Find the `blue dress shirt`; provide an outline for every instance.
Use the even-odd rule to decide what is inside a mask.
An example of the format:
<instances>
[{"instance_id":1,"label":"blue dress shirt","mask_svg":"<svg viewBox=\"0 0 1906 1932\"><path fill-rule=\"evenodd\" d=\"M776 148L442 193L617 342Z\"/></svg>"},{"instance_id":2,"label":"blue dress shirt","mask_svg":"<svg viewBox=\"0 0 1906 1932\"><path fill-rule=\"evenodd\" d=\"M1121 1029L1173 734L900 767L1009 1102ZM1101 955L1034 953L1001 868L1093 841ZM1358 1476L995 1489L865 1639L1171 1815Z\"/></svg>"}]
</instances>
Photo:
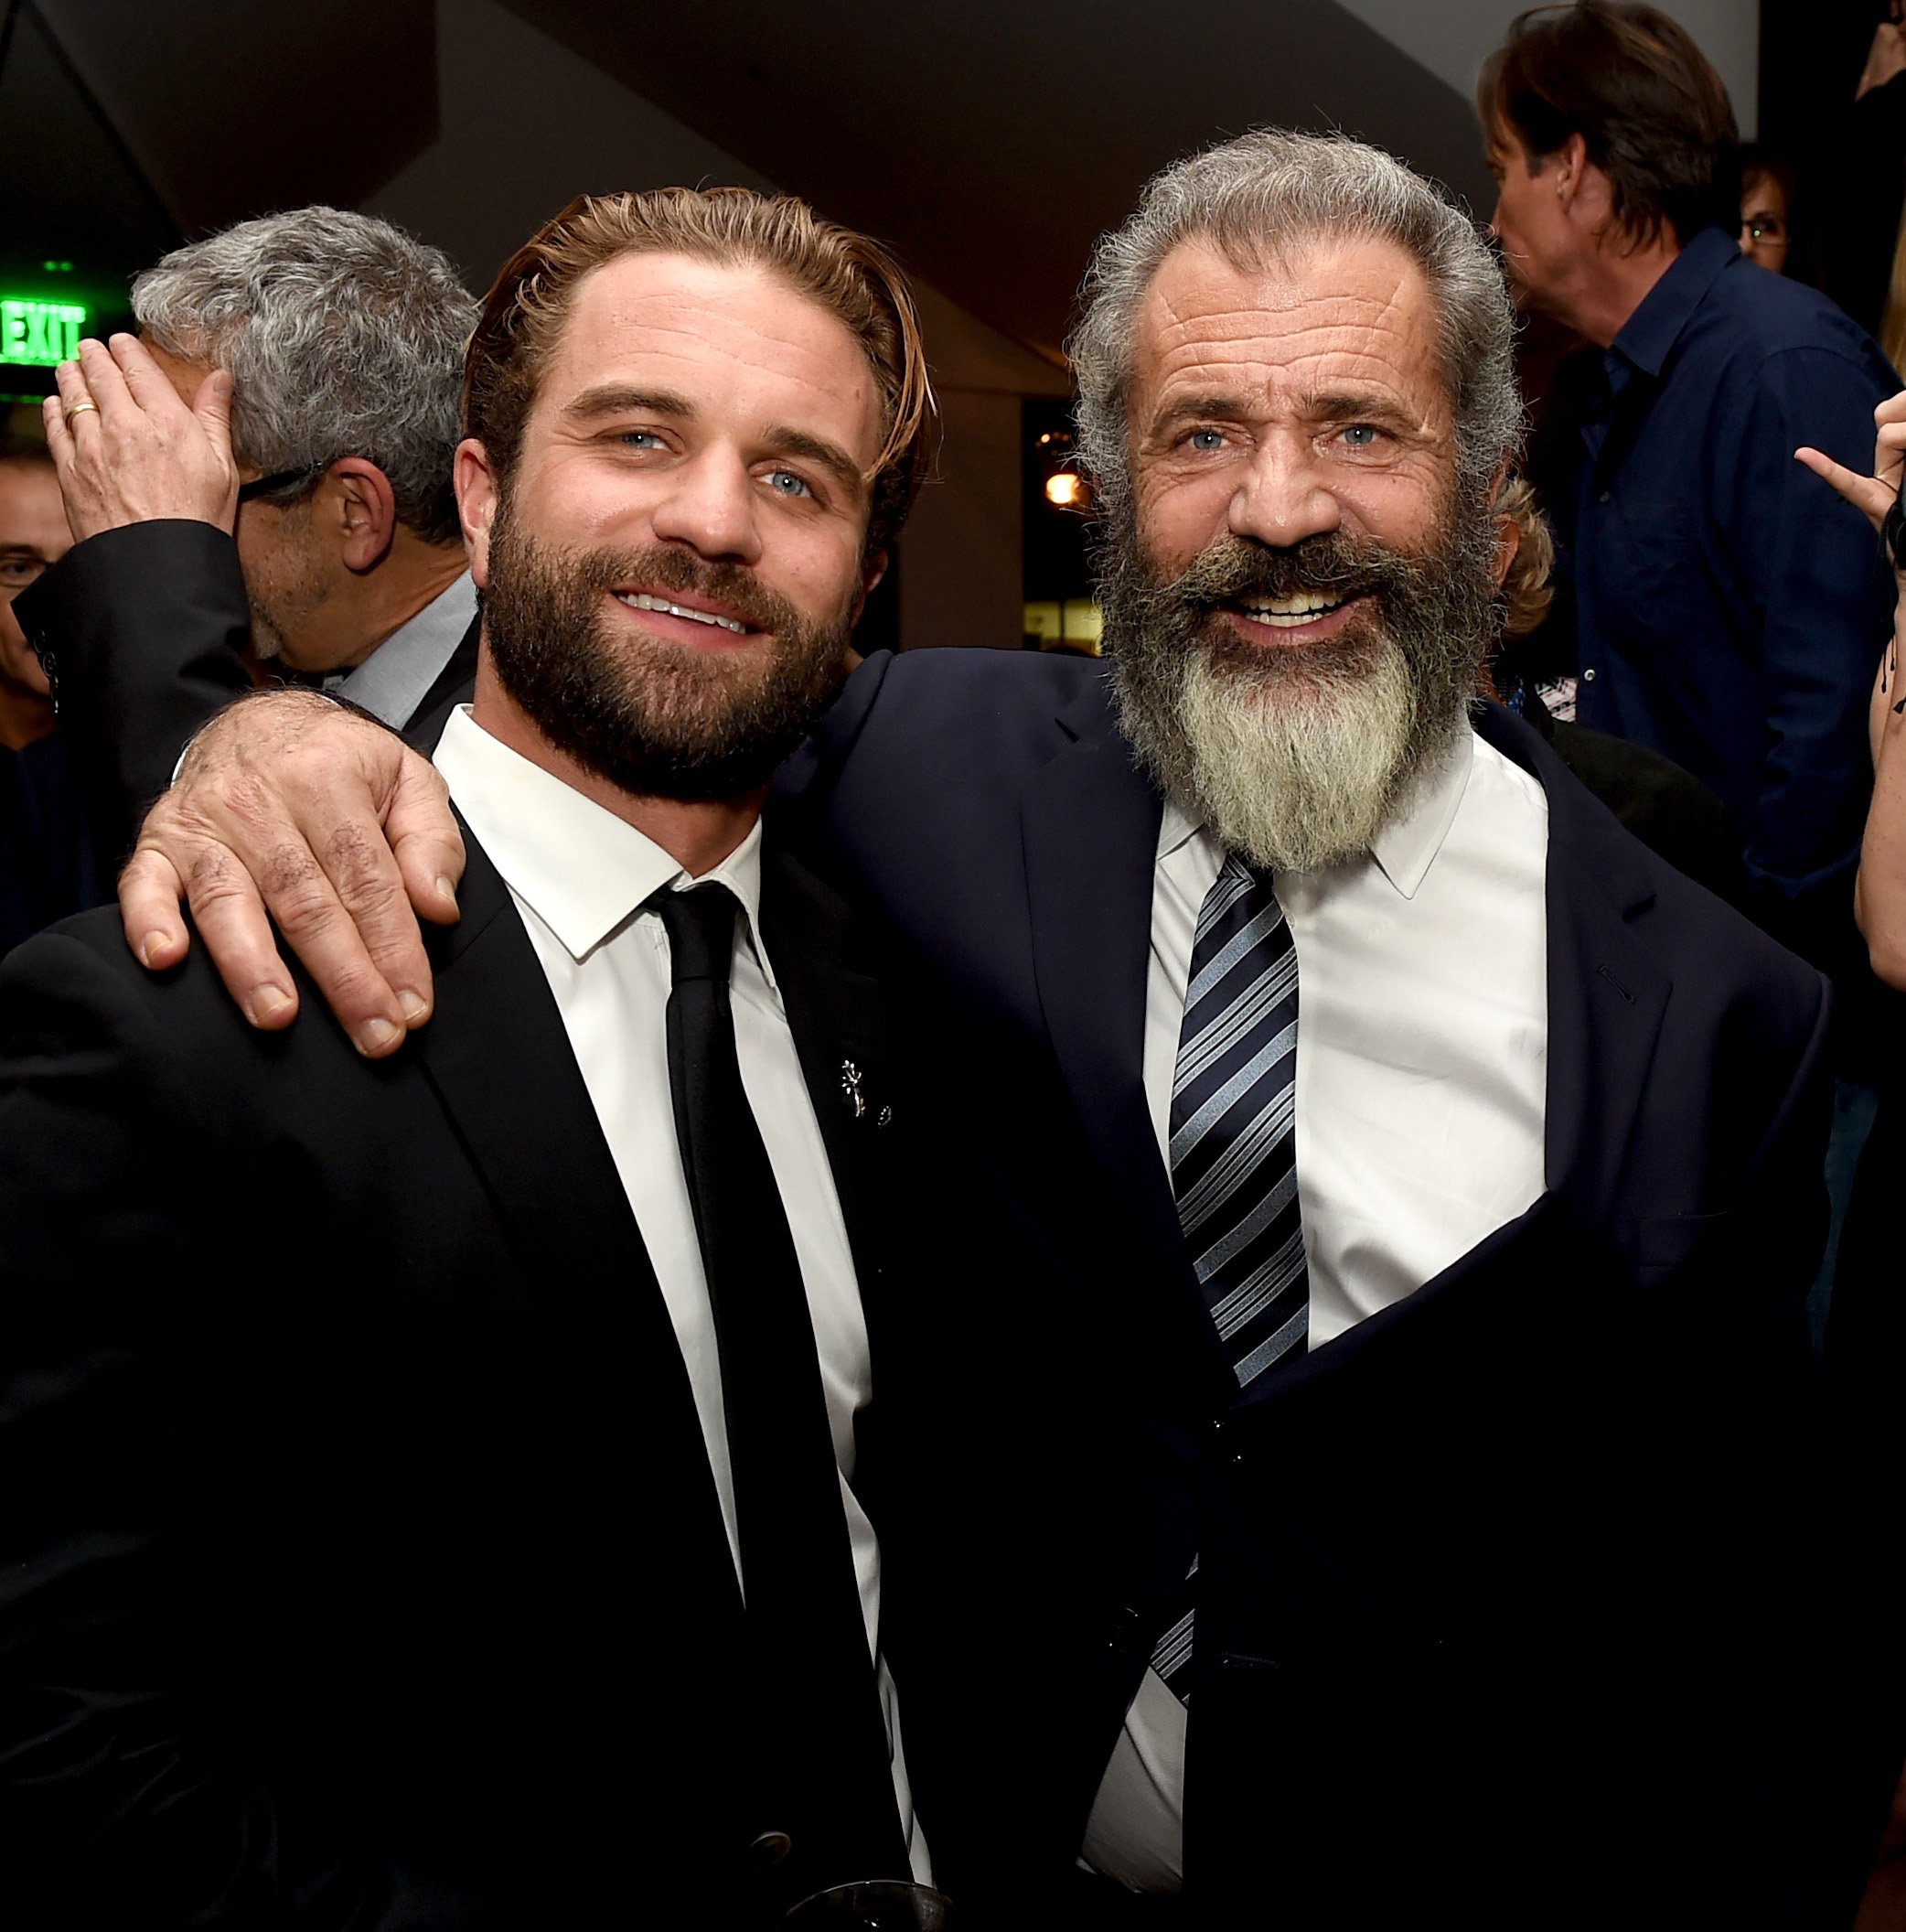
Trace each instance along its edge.
<instances>
[{"instance_id":1,"label":"blue dress shirt","mask_svg":"<svg viewBox=\"0 0 1906 1932\"><path fill-rule=\"evenodd\" d=\"M1729 811L1758 896L1794 901L1819 888L1841 896L1840 876L1856 862L1871 776L1864 721L1870 683L1891 625L1892 583L1867 521L1793 457L1807 443L1864 474L1871 468L1874 406L1901 385L1873 341L1821 294L1747 263L1728 233L1709 228L1690 240L1602 356L1606 387L1582 425L1582 465L1574 503L1558 505L1575 579L1579 645L1579 720L1662 753L1713 789Z\"/></svg>"}]
</instances>

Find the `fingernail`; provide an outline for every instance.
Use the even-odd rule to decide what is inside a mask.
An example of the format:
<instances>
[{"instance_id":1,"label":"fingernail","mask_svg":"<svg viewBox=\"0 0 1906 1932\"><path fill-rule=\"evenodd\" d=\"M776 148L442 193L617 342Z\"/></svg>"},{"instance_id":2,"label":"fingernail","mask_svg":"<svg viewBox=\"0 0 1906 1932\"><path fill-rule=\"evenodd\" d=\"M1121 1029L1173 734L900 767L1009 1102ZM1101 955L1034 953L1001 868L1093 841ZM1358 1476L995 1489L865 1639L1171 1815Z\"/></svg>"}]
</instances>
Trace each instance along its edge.
<instances>
[{"instance_id":1,"label":"fingernail","mask_svg":"<svg viewBox=\"0 0 1906 1932\"><path fill-rule=\"evenodd\" d=\"M455 890L451 879L444 875L439 875L436 880L436 886L441 895L450 901L453 906L456 904Z\"/></svg>"},{"instance_id":2,"label":"fingernail","mask_svg":"<svg viewBox=\"0 0 1906 1932\"><path fill-rule=\"evenodd\" d=\"M149 969L155 965L155 957L166 945L169 936L162 931L155 929L146 935L140 945L139 955L143 964Z\"/></svg>"},{"instance_id":3,"label":"fingernail","mask_svg":"<svg viewBox=\"0 0 1906 1932\"><path fill-rule=\"evenodd\" d=\"M409 989L402 989L397 995L408 1022L413 1024L420 1022L428 1015L429 1009L428 1003L417 993Z\"/></svg>"},{"instance_id":4,"label":"fingernail","mask_svg":"<svg viewBox=\"0 0 1906 1932\"><path fill-rule=\"evenodd\" d=\"M380 1053L394 1043L400 1036L400 1030L389 1021L381 1018L373 1018L363 1025L359 1031L358 1041L359 1051L366 1055Z\"/></svg>"},{"instance_id":5,"label":"fingernail","mask_svg":"<svg viewBox=\"0 0 1906 1932\"><path fill-rule=\"evenodd\" d=\"M254 989L247 1006L247 1016L255 1026L264 1025L292 1005L291 998L278 987L267 984Z\"/></svg>"}]
</instances>

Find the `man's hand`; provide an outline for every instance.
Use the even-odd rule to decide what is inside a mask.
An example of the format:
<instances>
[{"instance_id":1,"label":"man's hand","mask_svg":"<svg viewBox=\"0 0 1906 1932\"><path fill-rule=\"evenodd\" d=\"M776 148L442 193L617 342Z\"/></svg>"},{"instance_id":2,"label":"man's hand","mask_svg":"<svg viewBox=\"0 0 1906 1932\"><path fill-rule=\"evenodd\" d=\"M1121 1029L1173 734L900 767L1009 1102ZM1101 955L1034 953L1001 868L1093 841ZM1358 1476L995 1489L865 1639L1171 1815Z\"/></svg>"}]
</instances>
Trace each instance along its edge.
<instances>
[{"instance_id":1,"label":"man's hand","mask_svg":"<svg viewBox=\"0 0 1906 1932\"><path fill-rule=\"evenodd\" d=\"M1863 477L1813 447L1803 447L1794 452L1797 460L1830 483L1844 499L1866 514L1878 531L1889 510L1899 494L1906 455L1906 391L1902 391L1879 405L1874 413L1877 433L1873 475Z\"/></svg>"},{"instance_id":2,"label":"man's hand","mask_svg":"<svg viewBox=\"0 0 1906 1932\"><path fill-rule=\"evenodd\" d=\"M132 335L113 335L109 348L89 338L80 343L79 360L59 365L56 372L58 394L45 400L43 418L74 542L130 524L166 519L201 520L230 532L236 521L239 478L230 436L230 379L222 370L208 373L188 409L144 346Z\"/></svg>"},{"instance_id":3,"label":"man's hand","mask_svg":"<svg viewBox=\"0 0 1906 1932\"><path fill-rule=\"evenodd\" d=\"M188 897L194 920L228 990L255 1027L287 1026L298 1012L296 989L273 940L267 911L364 1056L388 1055L431 1013L432 980L414 913L444 925L458 918L455 889L466 862L463 843L436 770L392 734L312 692L278 691L239 701L198 733L174 785L151 810L118 888L127 943L149 969L169 968L184 959L189 941L180 901Z\"/></svg>"}]
</instances>

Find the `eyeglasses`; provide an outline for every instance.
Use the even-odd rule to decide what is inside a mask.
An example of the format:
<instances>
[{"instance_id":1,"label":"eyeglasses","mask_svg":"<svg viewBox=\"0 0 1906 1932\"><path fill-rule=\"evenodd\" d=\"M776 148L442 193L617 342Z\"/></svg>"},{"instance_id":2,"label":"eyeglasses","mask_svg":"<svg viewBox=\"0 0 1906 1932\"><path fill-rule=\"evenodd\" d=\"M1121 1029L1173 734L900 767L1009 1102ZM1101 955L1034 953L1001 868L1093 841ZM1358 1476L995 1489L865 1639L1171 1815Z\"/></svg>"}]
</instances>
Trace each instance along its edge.
<instances>
[{"instance_id":1,"label":"eyeglasses","mask_svg":"<svg viewBox=\"0 0 1906 1932\"><path fill-rule=\"evenodd\" d=\"M310 482L322 473L322 467L307 467L272 473L241 484L237 493L237 500L241 505Z\"/></svg>"}]
</instances>

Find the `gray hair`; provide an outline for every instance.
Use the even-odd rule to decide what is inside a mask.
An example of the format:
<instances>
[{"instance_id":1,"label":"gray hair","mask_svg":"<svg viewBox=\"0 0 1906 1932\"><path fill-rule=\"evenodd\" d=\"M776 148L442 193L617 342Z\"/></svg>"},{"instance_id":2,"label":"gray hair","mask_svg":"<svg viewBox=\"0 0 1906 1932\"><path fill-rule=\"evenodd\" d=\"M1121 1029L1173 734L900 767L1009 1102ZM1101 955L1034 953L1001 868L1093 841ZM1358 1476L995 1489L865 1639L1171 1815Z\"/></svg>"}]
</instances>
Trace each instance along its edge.
<instances>
[{"instance_id":1,"label":"gray hair","mask_svg":"<svg viewBox=\"0 0 1906 1932\"><path fill-rule=\"evenodd\" d=\"M1254 269L1316 238L1353 237L1391 241L1420 265L1437 303L1440 364L1455 422L1458 487L1478 497L1520 443L1523 417L1511 360L1515 318L1502 274L1472 220L1420 176L1373 147L1339 136L1260 129L1177 162L1150 181L1131 219L1100 242L1081 288L1079 318L1068 347L1078 388L1079 453L1112 523L1129 514L1130 491L1127 413L1138 315L1144 297L1166 256L1183 242L1206 240L1240 269Z\"/></svg>"},{"instance_id":2,"label":"gray hair","mask_svg":"<svg viewBox=\"0 0 1906 1932\"><path fill-rule=\"evenodd\" d=\"M463 354L477 309L447 256L380 220L323 206L250 220L170 253L132 283L132 305L142 331L172 355L231 372L234 440L242 456L265 473L306 472L306 495L329 464L345 456L359 456L381 468L391 486L400 519L432 542L454 542L459 529L450 478L458 437Z\"/></svg>"}]
</instances>

